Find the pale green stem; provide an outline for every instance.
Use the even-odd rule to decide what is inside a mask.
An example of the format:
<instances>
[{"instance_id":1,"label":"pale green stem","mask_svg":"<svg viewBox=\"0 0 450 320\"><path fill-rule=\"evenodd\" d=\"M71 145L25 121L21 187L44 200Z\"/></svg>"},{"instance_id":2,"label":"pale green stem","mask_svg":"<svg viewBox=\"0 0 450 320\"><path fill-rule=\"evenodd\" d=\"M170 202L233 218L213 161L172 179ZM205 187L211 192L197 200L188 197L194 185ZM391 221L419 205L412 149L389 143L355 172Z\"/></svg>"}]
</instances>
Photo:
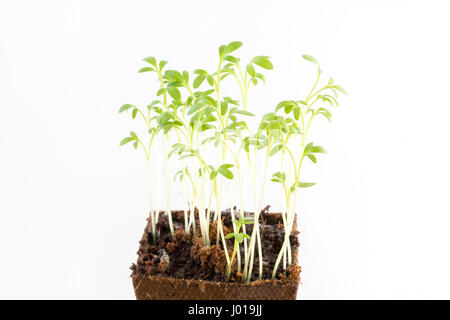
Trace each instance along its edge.
<instances>
[{"instance_id":1,"label":"pale green stem","mask_svg":"<svg viewBox=\"0 0 450 320\"><path fill-rule=\"evenodd\" d=\"M234 260L234 258L239 249L238 240L237 242L235 238L234 244L234 248L233 251L229 265L228 265L226 270L225 277L226 281L228 281L230 277L231 270L232 264Z\"/></svg>"}]
</instances>

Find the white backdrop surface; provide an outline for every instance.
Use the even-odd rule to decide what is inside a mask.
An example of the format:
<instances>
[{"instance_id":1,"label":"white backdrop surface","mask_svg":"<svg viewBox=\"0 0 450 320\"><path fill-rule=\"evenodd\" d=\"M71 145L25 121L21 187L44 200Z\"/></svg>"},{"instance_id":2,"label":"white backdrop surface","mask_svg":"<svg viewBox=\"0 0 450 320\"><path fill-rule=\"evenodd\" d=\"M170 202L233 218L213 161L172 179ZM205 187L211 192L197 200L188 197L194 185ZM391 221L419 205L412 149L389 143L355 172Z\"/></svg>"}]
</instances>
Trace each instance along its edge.
<instances>
[{"instance_id":1,"label":"white backdrop surface","mask_svg":"<svg viewBox=\"0 0 450 320\"><path fill-rule=\"evenodd\" d=\"M124 103L144 104L151 100L156 87L151 77L136 73L143 65L142 58L150 55L169 60L172 67L192 70L199 67L212 68L216 65L217 46L235 40L245 42L239 54L245 59L260 54L271 56L275 69L267 74L267 84L252 90L251 107L267 113L282 99L305 96L314 77L313 68L300 59L301 54L311 54L319 59L324 70L349 91L330 125L320 123L311 135L329 150L316 167L308 166L308 176L319 184L302 194L299 220L301 248L302 284L299 297L305 299L324 298L450 298L449 213L450 152L448 148L450 105L447 97L450 67L448 4L444 1L166 1L0 1L0 298L85 298L134 299L129 267L134 260L147 211L145 164L141 153L119 148L118 143L134 124L116 111ZM272 200L274 185L268 185L267 202Z\"/></svg>"}]
</instances>

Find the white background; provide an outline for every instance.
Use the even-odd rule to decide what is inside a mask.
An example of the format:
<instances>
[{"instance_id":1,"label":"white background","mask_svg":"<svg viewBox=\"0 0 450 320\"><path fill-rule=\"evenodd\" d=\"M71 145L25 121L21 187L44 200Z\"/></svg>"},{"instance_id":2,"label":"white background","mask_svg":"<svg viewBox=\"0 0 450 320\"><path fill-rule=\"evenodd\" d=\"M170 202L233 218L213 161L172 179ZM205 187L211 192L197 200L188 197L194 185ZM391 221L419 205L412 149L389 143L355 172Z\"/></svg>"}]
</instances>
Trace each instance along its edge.
<instances>
[{"instance_id":1,"label":"white background","mask_svg":"<svg viewBox=\"0 0 450 320\"><path fill-rule=\"evenodd\" d=\"M169 60L171 68L215 68L218 45L238 39L245 43L239 54L245 59L262 54L270 56L276 69L267 74L267 85L258 87L250 94L251 109L259 114L272 110L279 100L306 95L314 76L314 69L299 58L303 53L312 54L320 60L324 71L347 89L351 95L342 99L331 125L317 125L311 136L329 150L316 167L308 167L308 175L319 184L303 194L300 206L302 284L299 298L450 298L450 259L449 254L450 232L448 122L450 111L448 94L450 63L448 6L445 1L133 1L2 1L0 8L0 298L134 298L128 267L133 263L147 213L145 163L142 154L127 148L119 148L118 142L136 124L116 112L126 102L142 105L152 100L155 87L154 78L135 72L143 66L142 57L152 55Z\"/></svg>"}]
</instances>

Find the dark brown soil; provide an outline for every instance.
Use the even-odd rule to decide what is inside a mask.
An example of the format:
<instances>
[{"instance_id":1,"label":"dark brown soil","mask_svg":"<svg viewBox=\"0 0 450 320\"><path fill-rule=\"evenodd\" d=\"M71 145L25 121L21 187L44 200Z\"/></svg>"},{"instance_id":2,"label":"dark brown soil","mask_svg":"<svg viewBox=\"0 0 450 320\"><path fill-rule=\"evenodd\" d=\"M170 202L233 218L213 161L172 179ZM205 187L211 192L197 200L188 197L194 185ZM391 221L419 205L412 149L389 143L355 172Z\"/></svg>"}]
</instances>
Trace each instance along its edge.
<instances>
[{"instance_id":1,"label":"dark brown soil","mask_svg":"<svg viewBox=\"0 0 450 320\"><path fill-rule=\"evenodd\" d=\"M196 238L184 232L184 215L183 211L172 211L172 217L175 230L174 240L170 234L167 216L161 212L157 228L161 232L156 245L151 243L150 224L147 224L139 249L137 263L132 265L132 275L152 275L164 276L179 279L207 280L220 282L225 280L226 260L221 241L216 246L216 224L210 224L210 232L211 246L203 246L203 242L198 234ZM280 213L268 213L268 206L260 214L260 228L263 256L263 279L270 279L274 265L284 239L284 230ZM300 268L296 263L287 269L286 274L282 273L280 264L278 271L277 279L299 279ZM225 235L232 231L232 224L230 210L222 211L222 218ZM295 229L290 236L293 257L297 257L298 241L298 233ZM258 279L259 259L256 247L252 277L252 282ZM236 258L232 268L230 282L239 282L241 275L237 271ZM226 239L227 245L230 256L233 245L233 239ZM252 231L253 225L246 225L246 232L250 235ZM239 218L239 211L234 208L236 218ZM254 214L246 212L245 217L250 217ZM241 245L241 256L244 257L244 249Z\"/></svg>"}]
</instances>

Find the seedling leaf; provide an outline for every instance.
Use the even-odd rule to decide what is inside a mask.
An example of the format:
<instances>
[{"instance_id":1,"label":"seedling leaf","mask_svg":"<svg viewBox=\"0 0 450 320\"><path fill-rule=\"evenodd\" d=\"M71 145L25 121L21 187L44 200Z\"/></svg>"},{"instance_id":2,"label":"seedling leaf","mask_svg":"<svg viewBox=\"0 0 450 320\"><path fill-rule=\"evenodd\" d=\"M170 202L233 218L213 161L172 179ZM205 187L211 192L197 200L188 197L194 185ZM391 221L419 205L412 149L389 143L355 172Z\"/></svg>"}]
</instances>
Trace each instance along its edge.
<instances>
[{"instance_id":1,"label":"seedling leaf","mask_svg":"<svg viewBox=\"0 0 450 320\"><path fill-rule=\"evenodd\" d=\"M242 42L238 41L235 41L231 42L223 48L222 55L227 55L236 50L240 48L243 44Z\"/></svg>"},{"instance_id":2,"label":"seedling leaf","mask_svg":"<svg viewBox=\"0 0 450 320\"><path fill-rule=\"evenodd\" d=\"M134 140L134 139L130 137L125 137L127 138L122 139L120 143L120 146L122 146Z\"/></svg>"},{"instance_id":3,"label":"seedling leaf","mask_svg":"<svg viewBox=\"0 0 450 320\"><path fill-rule=\"evenodd\" d=\"M176 100L180 100L181 99L181 95L179 89L175 87L169 87L171 86L167 87L167 90L169 94L172 98Z\"/></svg>"},{"instance_id":4,"label":"seedling leaf","mask_svg":"<svg viewBox=\"0 0 450 320\"><path fill-rule=\"evenodd\" d=\"M119 113L121 113L131 108L136 108L136 106L131 104L127 104L123 105L119 110Z\"/></svg>"},{"instance_id":5,"label":"seedling leaf","mask_svg":"<svg viewBox=\"0 0 450 320\"><path fill-rule=\"evenodd\" d=\"M319 63L317 59L310 55L306 55L306 54L302 56L304 59L317 65L318 67L319 65Z\"/></svg>"},{"instance_id":6,"label":"seedling leaf","mask_svg":"<svg viewBox=\"0 0 450 320\"><path fill-rule=\"evenodd\" d=\"M142 68L137 72L141 73L146 72L155 71L155 69L151 67L144 67Z\"/></svg>"},{"instance_id":7,"label":"seedling leaf","mask_svg":"<svg viewBox=\"0 0 450 320\"><path fill-rule=\"evenodd\" d=\"M145 61L152 65L156 68L157 68L157 63L155 58L151 56L149 57L147 57L143 59Z\"/></svg>"},{"instance_id":8,"label":"seedling leaf","mask_svg":"<svg viewBox=\"0 0 450 320\"><path fill-rule=\"evenodd\" d=\"M253 63L265 69L272 70L273 68L273 66L269 59L269 57L265 56L257 56L252 59L252 63Z\"/></svg>"}]
</instances>

